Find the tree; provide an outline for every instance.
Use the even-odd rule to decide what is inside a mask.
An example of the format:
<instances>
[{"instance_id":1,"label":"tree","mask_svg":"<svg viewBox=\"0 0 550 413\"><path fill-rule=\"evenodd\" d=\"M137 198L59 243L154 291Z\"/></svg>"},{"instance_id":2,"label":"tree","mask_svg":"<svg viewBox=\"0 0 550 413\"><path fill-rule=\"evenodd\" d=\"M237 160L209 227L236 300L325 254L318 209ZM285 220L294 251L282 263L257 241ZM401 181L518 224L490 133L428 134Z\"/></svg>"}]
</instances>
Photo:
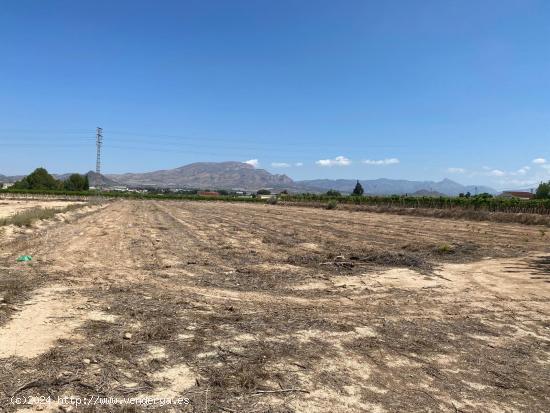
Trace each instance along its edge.
<instances>
[{"instance_id":1,"label":"tree","mask_svg":"<svg viewBox=\"0 0 550 413\"><path fill-rule=\"evenodd\" d=\"M70 191L85 191L89 189L89 184L88 177L83 175L77 174L72 174L64 183L64 189Z\"/></svg>"},{"instance_id":2,"label":"tree","mask_svg":"<svg viewBox=\"0 0 550 413\"><path fill-rule=\"evenodd\" d=\"M550 199L550 181L546 183L541 182L538 187L536 191L535 196L537 199Z\"/></svg>"},{"instance_id":3,"label":"tree","mask_svg":"<svg viewBox=\"0 0 550 413\"><path fill-rule=\"evenodd\" d=\"M331 189L325 193L327 194L325 195L332 197L340 197L341 195L341 193L340 192L336 190Z\"/></svg>"},{"instance_id":4,"label":"tree","mask_svg":"<svg viewBox=\"0 0 550 413\"><path fill-rule=\"evenodd\" d=\"M493 198L493 195L486 192L484 192L474 196L474 198L478 198L485 199Z\"/></svg>"},{"instance_id":5,"label":"tree","mask_svg":"<svg viewBox=\"0 0 550 413\"><path fill-rule=\"evenodd\" d=\"M362 196L364 192L363 188L358 179L357 182L352 194L356 196Z\"/></svg>"},{"instance_id":6,"label":"tree","mask_svg":"<svg viewBox=\"0 0 550 413\"><path fill-rule=\"evenodd\" d=\"M51 190L60 189L61 183L55 179L52 175L50 175L46 169L42 168L38 168L27 176L13 185L13 188L18 189L26 189L47 190Z\"/></svg>"},{"instance_id":7,"label":"tree","mask_svg":"<svg viewBox=\"0 0 550 413\"><path fill-rule=\"evenodd\" d=\"M257 191L257 195L270 195L271 193L272 192L266 189L261 189Z\"/></svg>"}]
</instances>

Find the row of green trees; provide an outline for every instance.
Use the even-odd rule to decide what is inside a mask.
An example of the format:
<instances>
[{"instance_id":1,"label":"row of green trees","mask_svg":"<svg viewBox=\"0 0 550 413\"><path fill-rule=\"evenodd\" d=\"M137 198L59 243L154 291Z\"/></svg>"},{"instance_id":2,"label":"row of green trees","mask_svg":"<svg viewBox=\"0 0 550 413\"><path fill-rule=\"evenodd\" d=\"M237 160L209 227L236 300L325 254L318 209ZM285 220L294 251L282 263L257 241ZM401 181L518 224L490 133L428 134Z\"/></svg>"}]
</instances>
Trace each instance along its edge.
<instances>
[{"instance_id":1,"label":"row of green trees","mask_svg":"<svg viewBox=\"0 0 550 413\"><path fill-rule=\"evenodd\" d=\"M54 190L77 191L87 191L89 188L89 183L87 175L74 174L70 175L68 179L64 181L55 179L45 168L38 168L27 176L14 184L12 188L22 190Z\"/></svg>"}]
</instances>

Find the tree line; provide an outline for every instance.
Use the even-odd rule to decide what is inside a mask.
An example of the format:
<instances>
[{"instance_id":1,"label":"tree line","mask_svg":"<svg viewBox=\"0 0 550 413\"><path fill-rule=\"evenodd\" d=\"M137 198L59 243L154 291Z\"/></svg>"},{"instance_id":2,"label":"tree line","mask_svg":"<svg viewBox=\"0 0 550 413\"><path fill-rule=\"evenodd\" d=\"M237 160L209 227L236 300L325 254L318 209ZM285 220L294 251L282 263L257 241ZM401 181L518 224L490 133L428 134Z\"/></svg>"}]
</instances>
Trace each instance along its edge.
<instances>
[{"instance_id":1,"label":"tree line","mask_svg":"<svg viewBox=\"0 0 550 413\"><path fill-rule=\"evenodd\" d=\"M77 191L85 191L89 190L89 181L87 175L76 174L71 174L67 180L59 180L55 178L44 168L37 168L31 174L13 184L12 188L22 190L54 190Z\"/></svg>"}]
</instances>

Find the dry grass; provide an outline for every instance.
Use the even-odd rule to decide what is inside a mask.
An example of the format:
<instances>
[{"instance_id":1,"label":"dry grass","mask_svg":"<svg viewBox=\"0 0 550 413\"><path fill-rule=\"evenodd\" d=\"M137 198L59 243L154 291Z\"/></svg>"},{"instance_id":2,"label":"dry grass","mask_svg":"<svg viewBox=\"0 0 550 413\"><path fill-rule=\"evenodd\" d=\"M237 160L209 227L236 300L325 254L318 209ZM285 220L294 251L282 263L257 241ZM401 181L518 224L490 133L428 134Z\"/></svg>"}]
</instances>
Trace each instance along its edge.
<instances>
[{"instance_id":1,"label":"dry grass","mask_svg":"<svg viewBox=\"0 0 550 413\"><path fill-rule=\"evenodd\" d=\"M6 218L0 219L0 225L14 225L22 227L27 227L31 226L34 221L39 220L52 218L57 213L61 211L59 209L49 208L45 208L38 207L27 210L19 212L11 216Z\"/></svg>"},{"instance_id":2,"label":"dry grass","mask_svg":"<svg viewBox=\"0 0 550 413\"><path fill-rule=\"evenodd\" d=\"M33 208L19 212L9 217L3 218L0 219L0 226L11 225L22 227L30 227L35 221L49 219L53 217L57 214L72 211L81 208L87 204L73 204L75 205L70 205L64 208L45 208L39 207Z\"/></svg>"},{"instance_id":3,"label":"dry grass","mask_svg":"<svg viewBox=\"0 0 550 413\"><path fill-rule=\"evenodd\" d=\"M10 278L0 279L0 301L8 304L12 304L17 302L19 298L21 298L26 290L27 286L21 280L14 277L8 277Z\"/></svg>"},{"instance_id":4,"label":"dry grass","mask_svg":"<svg viewBox=\"0 0 550 413\"><path fill-rule=\"evenodd\" d=\"M461 219L475 221L486 221L506 223L518 223L526 225L544 225L550 227L550 216L546 215L527 213L519 213L493 212L480 210L450 209L409 208L393 206L384 206L362 205L347 204L339 203L338 209L353 211L359 211L381 213L385 213L433 218L456 219ZM297 206L330 209L327 203L319 202L301 202L283 201L278 203L280 205Z\"/></svg>"}]
</instances>

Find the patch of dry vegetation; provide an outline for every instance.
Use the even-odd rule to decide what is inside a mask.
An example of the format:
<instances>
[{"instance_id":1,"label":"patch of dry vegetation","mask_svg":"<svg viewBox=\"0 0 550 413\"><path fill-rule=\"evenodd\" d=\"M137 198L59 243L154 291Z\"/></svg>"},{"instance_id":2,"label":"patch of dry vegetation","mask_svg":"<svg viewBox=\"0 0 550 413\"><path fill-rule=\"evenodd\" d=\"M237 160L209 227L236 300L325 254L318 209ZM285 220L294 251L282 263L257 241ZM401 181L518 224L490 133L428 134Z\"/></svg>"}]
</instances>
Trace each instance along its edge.
<instances>
[{"instance_id":1,"label":"patch of dry vegetation","mask_svg":"<svg viewBox=\"0 0 550 413\"><path fill-rule=\"evenodd\" d=\"M443 209L412 207L409 208L394 206L360 205L339 203L337 208L343 210L394 214L435 218L454 219L461 219L475 221L487 221L507 223L518 223L526 225L542 225L550 227L550 216L547 214L495 212L480 210L471 210L456 208ZM330 209L327 203L313 201L309 202L283 201L279 205L308 207Z\"/></svg>"},{"instance_id":2,"label":"patch of dry vegetation","mask_svg":"<svg viewBox=\"0 0 550 413\"><path fill-rule=\"evenodd\" d=\"M83 207L83 204L73 204L61 209L57 208L49 208L37 207L15 213L14 215L0 219L0 226L11 225L22 227L30 227L35 221L49 219L53 217L57 214L72 211Z\"/></svg>"}]
</instances>

